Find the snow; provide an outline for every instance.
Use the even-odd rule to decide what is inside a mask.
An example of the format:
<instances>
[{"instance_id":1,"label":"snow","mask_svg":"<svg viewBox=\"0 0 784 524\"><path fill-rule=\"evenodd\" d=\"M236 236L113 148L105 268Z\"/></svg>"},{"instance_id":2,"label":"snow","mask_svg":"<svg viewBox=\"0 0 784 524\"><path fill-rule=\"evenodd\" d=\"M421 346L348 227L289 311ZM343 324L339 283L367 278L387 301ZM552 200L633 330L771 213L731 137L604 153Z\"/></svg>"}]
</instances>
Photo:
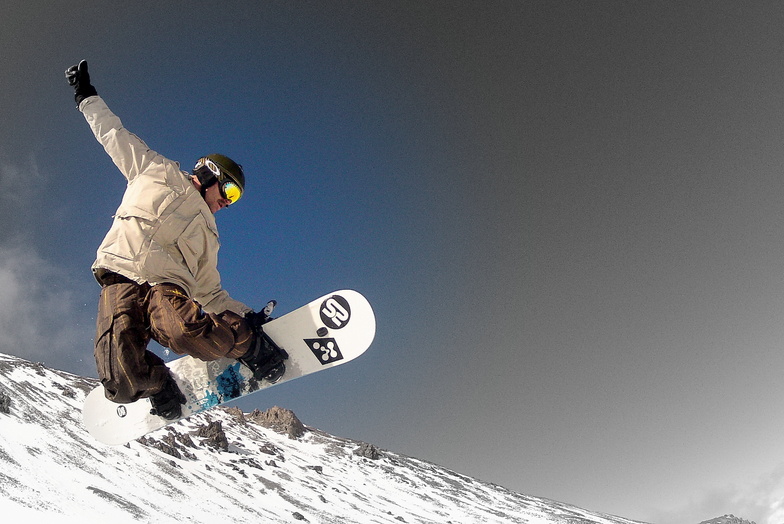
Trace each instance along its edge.
<instances>
[{"instance_id":1,"label":"snow","mask_svg":"<svg viewBox=\"0 0 784 524\"><path fill-rule=\"evenodd\" d=\"M344 523L505 523L537 524L558 523L635 524L629 520L591 512L562 503L515 493L423 461L380 449L376 461L354 453L363 443L326 434L311 427L299 440L261 426L234 410L216 409L165 428L126 446L108 447L94 441L81 426L80 408L87 394L96 382L0 354L0 395L11 399L9 413L0 413L0 511L33 519L46 518L59 523L109 521L114 523L173 522L207 523L225 519L238 523L279 522ZM195 433L212 422L221 422L229 444L227 451L212 447ZM179 458L154 447L166 442L173 443Z\"/></svg>"}]
</instances>

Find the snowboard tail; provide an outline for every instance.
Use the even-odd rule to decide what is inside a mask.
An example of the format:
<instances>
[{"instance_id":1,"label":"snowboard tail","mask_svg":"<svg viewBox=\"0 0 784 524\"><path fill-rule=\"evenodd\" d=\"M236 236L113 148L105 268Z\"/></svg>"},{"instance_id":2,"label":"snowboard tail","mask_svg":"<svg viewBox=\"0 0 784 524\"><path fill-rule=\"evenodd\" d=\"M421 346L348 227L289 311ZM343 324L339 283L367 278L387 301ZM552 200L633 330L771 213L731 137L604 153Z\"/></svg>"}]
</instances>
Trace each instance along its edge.
<instances>
[{"instance_id":1,"label":"snowboard tail","mask_svg":"<svg viewBox=\"0 0 784 524\"><path fill-rule=\"evenodd\" d=\"M255 379L250 369L233 359L224 358L207 362L186 356L166 364L186 399L186 404L182 406L182 419L266 388L345 363L361 355L374 340L376 323L372 308L366 298L354 290L341 290L321 297L302 307L264 324L261 329L273 342L287 353L286 372L275 384ZM131 404L117 404L106 399L103 386L98 386L87 396L83 410L83 421L87 429L96 440L111 445L124 444L174 422L152 414L149 399L141 399Z\"/></svg>"}]
</instances>

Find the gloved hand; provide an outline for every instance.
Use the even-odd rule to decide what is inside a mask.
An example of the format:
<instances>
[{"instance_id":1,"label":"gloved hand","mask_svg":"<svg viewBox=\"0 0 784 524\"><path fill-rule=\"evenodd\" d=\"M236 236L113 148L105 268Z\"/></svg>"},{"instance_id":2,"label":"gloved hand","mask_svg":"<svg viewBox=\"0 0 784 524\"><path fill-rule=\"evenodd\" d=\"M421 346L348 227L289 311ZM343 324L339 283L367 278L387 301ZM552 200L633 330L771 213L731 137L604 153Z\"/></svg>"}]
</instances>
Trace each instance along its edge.
<instances>
[{"instance_id":1,"label":"gloved hand","mask_svg":"<svg viewBox=\"0 0 784 524\"><path fill-rule=\"evenodd\" d=\"M272 320L271 314L277 303L274 299L268 302L263 310L259 312L252 311L246 314L245 318L255 332L259 332L261 325Z\"/></svg>"},{"instance_id":2,"label":"gloved hand","mask_svg":"<svg viewBox=\"0 0 784 524\"><path fill-rule=\"evenodd\" d=\"M74 65L65 71L65 75L68 81L69 85L73 86L75 91L74 98L78 107L83 100L88 97L97 95L96 89L91 85L87 62L83 59L78 65Z\"/></svg>"}]
</instances>

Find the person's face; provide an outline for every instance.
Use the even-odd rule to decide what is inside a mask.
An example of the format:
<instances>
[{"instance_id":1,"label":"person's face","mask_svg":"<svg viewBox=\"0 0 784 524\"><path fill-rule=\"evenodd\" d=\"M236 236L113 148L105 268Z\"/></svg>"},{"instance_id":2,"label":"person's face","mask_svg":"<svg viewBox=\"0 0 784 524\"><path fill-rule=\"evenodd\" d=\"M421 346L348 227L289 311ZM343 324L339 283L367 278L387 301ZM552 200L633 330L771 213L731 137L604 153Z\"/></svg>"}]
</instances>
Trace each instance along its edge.
<instances>
[{"instance_id":1,"label":"person's face","mask_svg":"<svg viewBox=\"0 0 784 524\"><path fill-rule=\"evenodd\" d=\"M204 198L211 212L214 214L221 209L228 207L231 203L231 201L223 197L220 191L219 184L213 184L205 190Z\"/></svg>"}]
</instances>

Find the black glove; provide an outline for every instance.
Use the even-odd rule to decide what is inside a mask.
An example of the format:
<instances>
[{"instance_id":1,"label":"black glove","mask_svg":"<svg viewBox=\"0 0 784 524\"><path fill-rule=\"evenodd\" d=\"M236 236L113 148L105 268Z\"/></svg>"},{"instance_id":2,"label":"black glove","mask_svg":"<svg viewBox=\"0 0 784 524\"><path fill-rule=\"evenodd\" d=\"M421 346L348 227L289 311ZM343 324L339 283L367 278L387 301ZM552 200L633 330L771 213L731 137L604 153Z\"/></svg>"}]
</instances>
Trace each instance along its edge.
<instances>
[{"instance_id":1,"label":"black glove","mask_svg":"<svg viewBox=\"0 0 784 524\"><path fill-rule=\"evenodd\" d=\"M274 308L278 303L274 300L270 300L263 310L259 312L252 311L246 314L245 318L257 334L260 330L261 325L274 319L270 316Z\"/></svg>"},{"instance_id":2,"label":"black glove","mask_svg":"<svg viewBox=\"0 0 784 524\"><path fill-rule=\"evenodd\" d=\"M96 89L91 85L87 62L83 59L78 65L74 65L65 71L65 75L68 81L69 85L73 86L75 91L74 98L78 107L83 100L88 97L97 95Z\"/></svg>"}]
</instances>

